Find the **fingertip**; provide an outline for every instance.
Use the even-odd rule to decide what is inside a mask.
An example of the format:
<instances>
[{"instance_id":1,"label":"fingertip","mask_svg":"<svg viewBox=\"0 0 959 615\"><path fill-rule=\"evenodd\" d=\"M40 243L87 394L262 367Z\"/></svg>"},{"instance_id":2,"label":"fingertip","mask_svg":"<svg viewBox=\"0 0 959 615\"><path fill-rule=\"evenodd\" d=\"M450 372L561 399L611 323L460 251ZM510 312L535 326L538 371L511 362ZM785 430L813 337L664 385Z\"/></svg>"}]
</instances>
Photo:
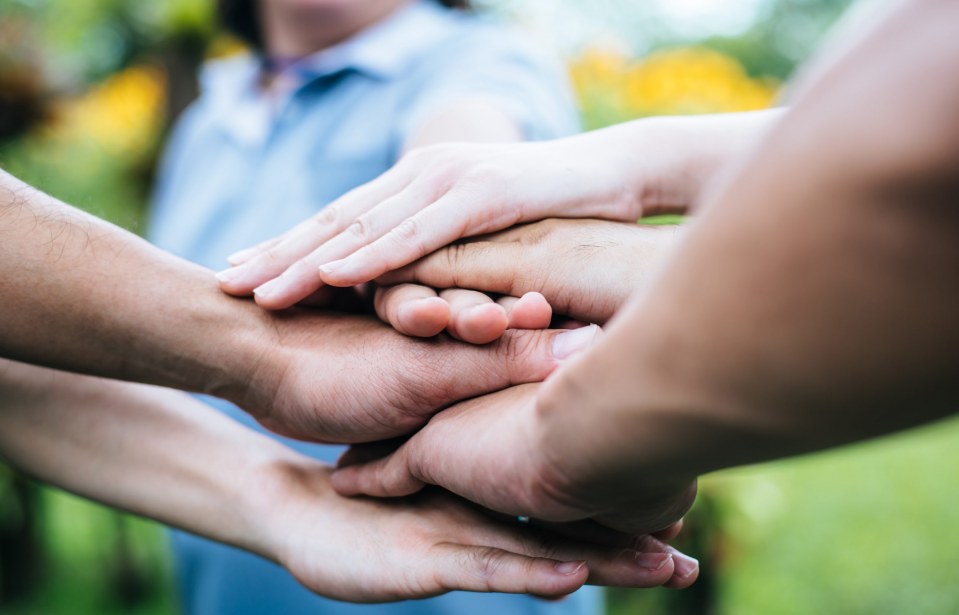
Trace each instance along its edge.
<instances>
[{"instance_id":1,"label":"fingertip","mask_svg":"<svg viewBox=\"0 0 959 615\"><path fill-rule=\"evenodd\" d=\"M509 325L509 319L503 307L493 302L472 306L457 316L453 332L461 340L475 344L487 344L499 339L505 332Z\"/></svg>"},{"instance_id":2,"label":"fingertip","mask_svg":"<svg viewBox=\"0 0 959 615\"><path fill-rule=\"evenodd\" d=\"M334 286L343 287L352 286L370 281L377 277L376 271L370 275L366 275L366 268L362 266L358 260L352 257L348 257L324 264L319 267L319 274L324 283Z\"/></svg>"},{"instance_id":3,"label":"fingertip","mask_svg":"<svg viewBox=\"0 0 959 615\"><path fill-rule=\"evenodd\" d=\"M351 465L344 468L334 470L330 477L331 485L335 492L340 495L349 497L359 495L363 492L359 488L356 478L356 471Z\"/></svg>"},{"instance_id":4,"label":"fingertip","mask_svg":"<svg viewBox=\"0 0 959 615\"><path fill-rule=\"evenodd\" d=\"M248 296L252 293L249 286L246 282L247 274L246 268L239 266L234 266L218 272L214 274L219 286L222 291L235 296Z\"/></svg>"},{"instance_id":5,"label":"fingertip","mask_svg":"<svg viewBox=\"0 0 959 615\"><path fill-rule=\"evenodd\" d=\"M509 327L516 329L541 329L548 328L552 319L552 307L543 295L537 292L528 292L518 299L513 305L509 314Z\"/></svg>"},{"instance_id":6,"label":"fingertip","mask_svg":"<svg viewBox=\"0 0 959 615\"><path fill-rule=\"evenodd\" d=\"M256 304L260 307L267 310L273 311L285 309L295 304L296 300L289 300L283 292L273 289L264 290L264 287L259 287L253 291L253 297Z\"/></svg>"},{"instance_id":7,"label":"fingertip","mask_svg":"<svg viewBox=\"0 0 959 615\"><path fill-rule=\"evenodd\" d=\"M541 579L534 581L539 588L531 588L531 593L547 599L560 599L577 590L587 583L590 573L590 568L585 560L573 561L560 561L548 559L538 559L537 566L541 571Z\"/></svg>"},{"instance_id":8,"label":"fingertip","mask_svg":"<svg viewBox=\"0 0 959 615\"><path fill-rule=\"evenodd\" d=\"M682 553L672 547L668 547L668 551L672 556L674 567L673 573L664 586L673 589L682 589L690 586L697 580L700 569L698 560Z\"/></svg>"},{"instance_id":9,"label":"fingertip","mask_svg":"<svg viewBox=\"0 0 959 615\"><path fill-rule=\"evenodd\" d=\"M391 323L399 331L407 335L418 337L432 337L442 332L449 324L451 315L448 303L438 297L429 297L408 302L397 309L396 322Z\"/></svg>"}]
</instances>

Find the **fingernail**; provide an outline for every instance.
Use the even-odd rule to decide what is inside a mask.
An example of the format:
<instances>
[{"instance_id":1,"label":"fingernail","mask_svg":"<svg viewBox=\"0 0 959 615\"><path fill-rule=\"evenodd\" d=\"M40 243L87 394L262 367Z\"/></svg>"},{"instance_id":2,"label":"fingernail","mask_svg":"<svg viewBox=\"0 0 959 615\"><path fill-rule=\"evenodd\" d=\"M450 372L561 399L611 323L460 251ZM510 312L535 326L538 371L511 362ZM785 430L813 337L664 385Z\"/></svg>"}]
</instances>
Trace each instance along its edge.
<instances>
[{"instance_id":1,"label":"fingernail","mask_svg":"<svg viewBox=\"0 0 959 615\"><path fill-rule=\"evenodd\" d=\"M555 570L561 574L566 575L574 575L586 565L586 561L574 561L572 562L560 562L555 565Z\"/></svg>"},{"instance_id":2,"label":"fingernail","mask_svg":"<svg viewBox=\"0 0 959 615\"><path fill-rule=\"evenodd\" d=\"M279 282L279 278L275 278L254 289L254 295L261 298L267 298L273 294Z\"/></svg>"},{"instance_id":3,"label":"fingernail","mask_svg":"<svg viewBox=\"0 0 959 615\"><path fill-rule=\"evenodd\" d=\"M589 325L589 326L567 331L559 334L554 338L553 347L553 354L556 359L561 360L565 360L582 351L591 346L598 337L601 330L597 325Z\"/></svg>"},{"instance_id":4,"label":"fingernail","mask_svg":"<svg viewBox=\"0 0 959 615\"><path fill-rule=\"evenodd\" d=\"M231 267L216 273L215 276L218 281L222 283L229 283L235 280L239 276L241 272L238 267Z\"/></svg>"},{"instance_id":5,"label":"fingernail","mask_svg":"<svg viewBox=\"0 0 959 615\"><path fill-rule=\"evenodd\" d=\"M652 571L656 571L661 569L673 558L669 553L655 553L641 552L636 554L635 558L638 565L641 568Z\"/></svg>"},{"instance_id":6,"label":"fingernail","mask_svg":"<svg viewBox=\"0 0 959 615\"><path fill-rule=\"evenodd\" d=\"M699 567L699 563L697 559L688 556L684 554L678 554L674 557L675 565L675 573L681 578L687 577L694 573Z\"/></svg>"}]
</instances>

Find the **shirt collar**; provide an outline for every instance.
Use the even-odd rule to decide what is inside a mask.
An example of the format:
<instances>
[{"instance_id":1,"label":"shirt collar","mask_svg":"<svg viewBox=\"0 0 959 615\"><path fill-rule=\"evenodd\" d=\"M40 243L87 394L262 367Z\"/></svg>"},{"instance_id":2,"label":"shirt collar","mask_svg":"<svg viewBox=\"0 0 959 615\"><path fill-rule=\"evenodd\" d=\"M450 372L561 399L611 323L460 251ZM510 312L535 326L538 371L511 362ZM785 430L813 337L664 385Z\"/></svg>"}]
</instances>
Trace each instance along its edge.
<instances>
[{"instance_id":1,"label":"shirt collar","mask_svg":"<svg viewBox=\"0 0 959 615\"><path fill-rule=\"evenodd\" d=\"M451 35L451 22L456 16L433 0L414 0L385 19L362 31L342 43L316 53L297 63L296 68L315 78L350 69L375 77L386 79L395 78L404 72L410 64L440 41Z\"/></svg>"},{"instance_id":2,"label":"shirt collar","mask_svg":"<svg viewBox=\"0 0 959 615\"><path fill-rule=\"evenodd\" d=\"M377 79L387 80L401 77L421 55L430 51L439 42L453 33L456 16L433 0L414 0L383 20L340 43L311 55L291 66L281 76L288 80L283 97L285 101L298 90L318 79L344 71L353 70ZM252 144L262 142L268 132L272 114L259 86L262 64L259 58L251 53L211 62L203 67L200 77L204 97L213 110L216 123L240 141Z\"/></svg>"},{"instance_id":3,"label":"shirt collar","mask_svg":"<svg viewBox=\"0 0 959 615\"><path fill-rule=\"evenodd\" d=\"M367 28L339 44L317 52L292 65L288 70L295 71L303 83L346 70L355 70L375 78L386 79L399 77L415 60L453 32L452 22L457 17L433 0L414 0L380 22ZM200 79L204 93L231 101L258 88L261 65L259 58L252 54L243 55L211 62L203 67Z\"/></svg>"}]
</instances>

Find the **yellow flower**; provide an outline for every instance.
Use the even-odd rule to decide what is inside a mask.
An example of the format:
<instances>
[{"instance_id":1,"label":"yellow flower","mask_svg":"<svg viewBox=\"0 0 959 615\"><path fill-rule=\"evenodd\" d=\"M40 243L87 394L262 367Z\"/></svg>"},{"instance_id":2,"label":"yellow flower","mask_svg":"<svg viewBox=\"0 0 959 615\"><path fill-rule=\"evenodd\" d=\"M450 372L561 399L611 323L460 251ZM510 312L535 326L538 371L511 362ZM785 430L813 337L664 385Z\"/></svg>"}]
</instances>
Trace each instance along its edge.
<instances>
[{"instance_id":1,"label":"yellow flower","mask_svg":"<svg viewBox=\"0 0 959 615\"><path fill-rule=\"evenodd\" d=\"M61 137L87 139L115 156L139 156L147 152L155 142L163 120L166 85L164 72L152 66L134 66L117 73L79 97L66 102L61 110L57 131Z\"/></svg>"},{"instance_id":2,"label":"yellow flower","mask_svg":"<svg viewBox=\"0 0 959 615\"><path fill-rule=\"evenodd\" d=\"M570 64L570 74L588 124L597 124L590 118L598 118L600 124L652 115L727 112L761 109L771 106L779 89L775 81L751 78L735 59L715 51L695 46L659 52L639 61L631 61L625 56L606 51L590 50Z\"/></svg>"}]
</instances>

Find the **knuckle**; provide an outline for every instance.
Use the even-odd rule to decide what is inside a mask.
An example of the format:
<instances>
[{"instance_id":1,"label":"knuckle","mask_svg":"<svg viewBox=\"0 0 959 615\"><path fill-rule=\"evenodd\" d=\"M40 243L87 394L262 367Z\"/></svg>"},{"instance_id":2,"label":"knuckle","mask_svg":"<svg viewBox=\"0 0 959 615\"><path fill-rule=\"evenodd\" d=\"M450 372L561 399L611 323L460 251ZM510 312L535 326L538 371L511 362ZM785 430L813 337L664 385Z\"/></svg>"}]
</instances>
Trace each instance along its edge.
<instances>
[{"instance_id":1,"label":"knuckle","mask_svg":"<svg viewBox=\"0 0 959 615\"><path fill-rule=\"evenodd\" d=\"M393 231L397 238L403 241L412 241L417 239L420 234L420 230L419 223L413 218L408 218L399 225Z\"/></svg>"},{"instance_id":2,"label":"knuckle","mask_svg":"<svg viewBox=\"0 0 959 615\"><path fill-rule=\"evenodd\" d=\"M478 163L471 168L466 178L469 182L478 186L487 186L502 181L504 178L503 170L495 164L485 163Z\"/></svg>"},{"instance_id":3,"label":"knuckle","mask_svg":"<svg viewBox=\"0 0 959 615\"><path fill-rule=\"evenodd\" d=\"M472 560L474 573L480 586L488 590L492 589L495 579L505 563L503 555L500 551L490 547L483 547L471 552L466 556Z\"/></svg>"},{"instance_id":4,"label":"knuckle","mask_svg":"<svg viewBox=\"0 0 959 615\"><path fill-rule=\"evenodd\" d=\"M335 226L339 218L340 212L340 208L335 205L330 205L323 209L312 218L314 222L320 226Z\"/></svg>"},{"instance_id":5,"label":"knuckle","mask_svg":"<svg viewBox=\"0 0 959 615\"><path fill-rule=\"evenodd\" d=\"M510 331L502 338L501 347L501 351L504 355L504 358L511 364L516 361L528 357L535 350L537 338L534 331Z\"/></svg>"},{"instance_id":6,"label":"knuckle","mask_svg":"<svg viewBox=\"0 0 959 615\"><path fill-rule=\"evenodd\" d=\"M529 553L537 557L549 559L558 559L558 550L556 544L552 541L544 536L532 533L526 533L522 539L522 544L525 553Z\"/></svg>"},{"instance_id":7,"label":"knuckle","mask_svg":"<svg viewBox=\"0 0 959 615\"><path fill-rule=\"evenodd\" d=\"M356 238L361 240L365 240L370 236L371 230L370 220L365 215L358 218L347 227L347 231Z\"/></svg>"},{"instance_id":8,"label":"knuckle","mask_svg":"<svg viewBox=\"0 0 959 615\"><path fill-rule=\"evenodd\" d=\"M460 271L460 267L467 257L470 244L454 244L447 247L444 251L446 268L449 274L451 287L459 287Z\"/></svg>"}]
</instances>

